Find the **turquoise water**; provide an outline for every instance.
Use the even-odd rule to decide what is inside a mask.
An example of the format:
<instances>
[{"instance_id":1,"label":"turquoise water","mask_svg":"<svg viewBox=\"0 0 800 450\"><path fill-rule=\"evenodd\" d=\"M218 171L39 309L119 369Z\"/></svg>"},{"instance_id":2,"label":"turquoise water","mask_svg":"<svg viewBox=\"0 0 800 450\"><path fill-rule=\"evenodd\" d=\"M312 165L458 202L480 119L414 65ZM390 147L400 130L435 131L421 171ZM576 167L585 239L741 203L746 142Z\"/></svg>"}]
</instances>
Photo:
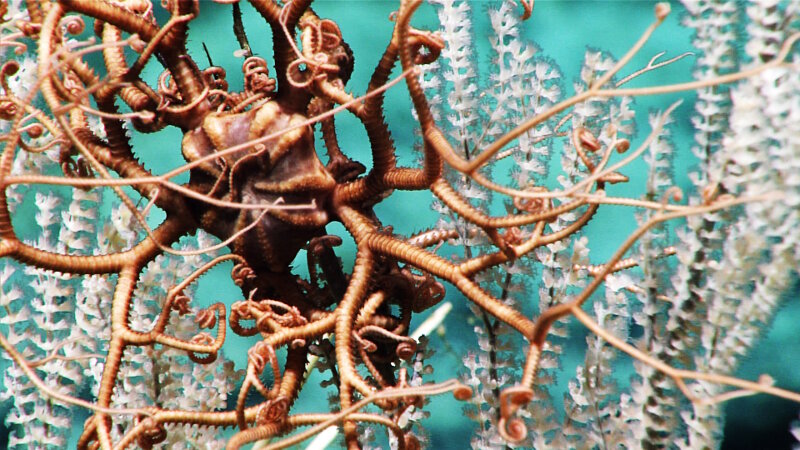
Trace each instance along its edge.
<instances>
[{"instance_id":1,"label":"turquoise water","mask_svg":"<svg viewBox=\"0 0 800 450\"><path fill-rule=\"evenodd\" d=\"M523 25L522 36L537 43L541 52L557 64L563 76L563 90L568 93L578 73L587 47L605 50L619 58L652 20L653 1L537 1L533 17ZM322 17L335 19L356 57L355 72L347 87L360 94L391 35L390 12L397 8L396 1L317 1L314 9ZM770 444L764 436L788 436L788 422L797 416L797 406L762 396L730 402L727 410L730 422L725 448L782 448L782 443ZM192 22L188 52L204 67L206 60L201 44L207 45L214 63L225 68L233 91L241 86L240 61L232 55L239 47L231 31L230 7L202 1L200 18ZM798 346L796 327L791 319L798 312L795 304L782 312L766 340L742 366L740 375L752 379L762 372L770 372L782 387L800 389L799 360L786 357L785 349ZM477 323L462 297L452 286L448 286L448 298L455 306L444 325L444 334L431 337L431 347L436 349L433 382L457 376L462 367L461 356L476 345L473 328ZM467 449L474 425L462 416L460 403L447 396L432 399L426 408L432 416L423 423L431 437L431 449ZM376 207L377 216L398 234L409 234L436 224L436 214L429 207L431 195L424 193L397 193ZM636 226L632 212L618 208L603 208L585 232L590 238L593 262L603 262ZM681 97L687 101L677 110L673 136L679 155L691 155L691 94L636 99L638 131L633 147L648 133L647 114L664 108ZM400 84L388 92L386 117L394 137L401 164L413 163L414 125L406 92ZM134 142L137 154L153 170L159 173L184 163L179 151L180 134L177 130L168 130L152 135L137 135ZM691 50L689 31L679 26L680 12L678 7L628 67L642 68L654 53L667 50L666 58ZM222 300L229 303L242 297L229 278L230 266L221 266L206 277L195 297L200 305ZM369 166L370 155L365 134L356 120L344 114L338 118L340 145L348 156ZM574 338L565 348L564 367L553 386L553 396L560 399L577 364L583 360L584 340L581 329L573 326ZM271 35L260 17L244 4L245 26L254 52L271 62ZM689 81L694 61L688 58L631 82L632 87ZM492 2L472 2L475 13L475 38L480 68L489 71L488 23L484 12ZM312 377L300 398L296 411L327 411L326 393L313 389L317 379ZM632 179L615 194L637 196L643 189L646 172L645 164L640 162L623 171ZM241 367L245 366L246 350L256 341L229 334L224 352ZM682 156L675 161L676 184L689 191L688 171L695 163L692 157ZM345 237L345 243L337 252L348 267L353 262L354 244L335 223L328 231ZM438 27L432 8L426 5L415 19L416 27L432 29ZM161 69L157 64L151 64L147 75L152 80ZM630 370L630 363L622 357L621 380ZM303 253L295 266L302 273ZM414 320L419 324L425 314Z\"/></svg>"}]
</instances>

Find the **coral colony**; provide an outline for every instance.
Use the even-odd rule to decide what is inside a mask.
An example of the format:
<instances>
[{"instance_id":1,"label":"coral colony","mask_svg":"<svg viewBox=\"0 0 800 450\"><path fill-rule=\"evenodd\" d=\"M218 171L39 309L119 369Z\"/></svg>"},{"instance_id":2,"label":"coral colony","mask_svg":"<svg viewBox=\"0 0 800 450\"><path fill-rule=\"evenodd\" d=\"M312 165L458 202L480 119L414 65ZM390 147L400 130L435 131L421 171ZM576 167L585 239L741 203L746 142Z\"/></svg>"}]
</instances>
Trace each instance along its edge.
<instances>
[{"instance_id":1,"label":"coral colony","mask_svg":"<svg viewBox=\"0 0 800 450\"><path fill-rule=\"evenodd\" d=\"M189 0L3 0L0 4L0 258L0 326L9 446L16 448L148 448L285 448L339 428L339 444L350 448L421 448L434 438L423 430L433 396L449 393L464 402L465 415L474 420L473 448L715 448L722 436L722 401L761 393L800 403L800 394L783 388L767 375L753 381L730 375L770 324L800 265L800 75L797 46L800 2L762 0L744 5L727 1L687 1L678 19L666 3L655 4L650 24L625 24L643 33L618 60L603 51L588 50L573 85L521 30L536 11L532 0L476 4L453 0L432 0L423 7L438 14L439 29L416 29L421 0L398 0L374 60L356 54L335 17L321 17L328 5L305 0L196 1ZM425 330L414 332L422 313L450 306L445 297L472 306L477 337L455 379L432 357ZM221 10L234 19L232 29L214 28L219 37L237 43L239 67L222 67L186 49L196 23ZM414 224L418 232L406 236L378 208L402 191L429 192L439 222ZM670 134L680 102L651 113L649 123L635 124L635 98L691 91L691 104L680 106L695 130L692 148L676 145ZM581 326L588 330L584 357L561 401L548 389L563 366L566 333ZM694 32L692 54L659 55L645 44L668 17ZM387 93L401 92L413 110L406 118L417 138L417 164L400 158L413 150L395 143ZM157 158L140 147L140 136L176 131L183 137L157 151L183 157L180 167L159 171ZM219 266L228 268L239 301L214 303L197 289ZM604 209L637 211L630 233L606 226L590 236L584 231ZM492 65L478 65L472 20L487 13ZM654 72L692 58L696 69L678 84L648 83ZM691 152L696 159L685 194L674 185L673 156ZM362 162L342 137L348 120L362 128ZM618 248L601 264L589 264L589 250L602 239ZM268 41L249 41L242 12L272 33ZM649 170L642 189L617 189L628 182L632 163ZM628 382L614 376L612 366L620 360L633 361ZM374 67L368 81L349 80L356 65ZM637 52L655 54L645 67L631 67ZM345 240L355 247L354 263L340 259ZM225 343L246 336L246 351ZM295 405L311 394L313 411ZM322 385L307 380L311 372L321 372ZM237 367L230 353L244 355Z\"/></svg>"}]
</instances>

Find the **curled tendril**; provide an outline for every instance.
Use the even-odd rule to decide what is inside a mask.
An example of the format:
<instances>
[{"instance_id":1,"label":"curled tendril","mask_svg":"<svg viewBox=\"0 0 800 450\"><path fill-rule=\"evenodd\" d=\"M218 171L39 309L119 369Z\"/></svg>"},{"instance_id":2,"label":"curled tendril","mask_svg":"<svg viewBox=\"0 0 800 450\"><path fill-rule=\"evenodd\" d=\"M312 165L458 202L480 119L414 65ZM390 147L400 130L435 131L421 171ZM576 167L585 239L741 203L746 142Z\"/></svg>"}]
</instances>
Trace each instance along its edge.
<instances>
[{"instance_id":1,"label":"curled tendril","mask_svg":"<svg viewBox=\"0 0 800 450\"><path fill-rule=\"evenodd\" d=\"M664 20L668 16L671 11L670 3L662 2L655 5L654 11L655 15L658 20Z\"/></svg>"},{"instance_id":2,"label":"curled tendril","mask_svg":"<svg viewBox=\"0 0 800 450\"><path fill-rule=\"evenodd\" d=\"M261 314L256 320L256 329L263 332L270 332L274 331L270 323L274 317L270 314ZM262 310L259 307L258 310Z\"/></svg>"},{"instance_id":3,"label":"curled tendril","mask_svg":"<svg viewBox=\"0 0 800 450\"><path fill-rule=\"evenodd\" d=\"M0 47L4 47L6 46L10 47L14 47L14 53L19 56L25 54L28 50L27 45L21 42L13 40L6 40L4 41L0 40Z\"/></svg>"},{"instance_id":4,"label":"curled tendril","mask_svg":"<svg viewBox=\"0 0 800 450\"><path fill-rule=\"evenodd\" d=\"M82 156L74 160L69 155L69 152L62 152L61 155L61 167L65 176L72 178L90 178L94 177L94 172L91 166ZM85 189L87 190L92 187L88 185ZM63 157L65 153L69 156Z\"/></svg>"},{"instance_id":5,"label":"curled tendril","mask_svg":"<svg viewBox=\"0 0 800 450\"><path fill-rule=\"evenodd\" d=\"M232 313L237 315L241 320L253 320L254 318L251 311L251 306L254 302L250 300L235 302L231 307Z\"/></svg>"},{"instance_id":6,"label":"curled tendril","mask_svg":"<svg viewBox=\"0 0 800 450\"><path fill-rule=\"evenodd\" d=\"M302 315L297 307L288 305L284 303L271 300L267 300L262 303L266 313L282 326L287 327L295 327L304 325L308 323L307 319ZM286 310L284 314L275 313L271 306L274 306Z\"/></svg>"},{"instance_id":7,"label":"curled tendril","mask_svg":"<svg viewBox=\"0 0 800 450\"><path fill-rule=\"evenodd\" d=\"M264 403L258 410L256 417L256 423L259 425L263 425L277 423L281 422L286 419L290 404L289 399L285 396L281 395Z\"/></svg>"},{"instance_id":8,"label":"curled tendril","mask_svg":"<svg viewBox=\"0 0 800 450\"><path fill-rule=\"evenodd\" d=\"M7 78L17 73L20 67L19 63L13 60L11 60L6 62L0 66L0 85L3 89L6 95L9 95L11 92L8 83Z\"/></svg>"},{"instance_id":9,"label":"curled tendril","mask_svg":"<svg viewBox=\"0 0 800 450\"><path fill-rule=\"evenodd\" d=\"M17 106L14 102L10 101L0 101L0 119L5 120L12 120L18 110Z\"/></svg>"},{"instance_id":10,"label":"curled tendril","mask_svg":"<svg viewBox=\"0 0 800 450\"><path fill-rule=\"evenodd\" d=\"M316 53L323 51L329 51L334 49L340 45L342 41L341 32L338 26L333 20L325 19L320 20L313 20L301 21L300 26L303 30L303 33L309 33L313 47L313 52Z\"/></svg>"},{"instance_id":11,"label":"curled tendril","mask_svg":"<svg viewBox=\"0 0 800 450\"><path fill-rule=\"evenodd\" d=\"M376 344L370 340L365 338L361 336L356 332L354 331L352 335L355 340L361 347L365 352L370 353L374 353L378 348Z\"/></svg>"},{"instance_id":12,"label":"curled tendril","mask_svg":"<svg viewBox=\"0 0 800 450\"><path fill-rule=\"evenodd\" d=\"M275 360L276 356L274 349L268 344L262 341L260 341L249 350L248 351L248 363L252 365L257 374L261 374L263 371L267 363Z\"/></svg>"},{"instance_id":13,"label":"curled tendril","mask_svg":"<svg viewBox=\"0 0 800 450\"><path fill-rule=\"evenodd\" d=\"M601 149L602 146L596 136L587 129L582 127L576 130L578 139L578 141L583 147L591 152L595 152Z\"/></svg>"},{"instance_id":14,"label":"curled tendril","mask_svg":"<svg viewBox=\"0 0 800 450\"><path fill-rule=\"evenodd\" d=\"M514 417L509 419L501 418L498 422L498 431L502 438L511 443L518 443L525 439L527 435L527 428L523 420L517 417Z\"/></svg>"},{"instance_id":15,"label":"curled tendril","mask_svg":"<svg viewBox=\"0 0 800 450\"><path fill-rule=\"evenodd\" d=\"M513 417L519 408L529 403L533 398L534 394L531 388L521 386L515 386L503 390L500 394L500 419L498 423L498 430L502 437L508 441L514 443L522 441L527 435L527 430L523 420L517 417Z\"/></svg>"},{"instance_id":16,"label":"curled tendril","mask_svg":"<svg viewBox=\"0 0 800 450\"><path fill-rule=\"evenodd\" d=\"M205 332L201 332L194 336L191 340L192 344L207 345L212 345L214 342L214 338L209 334Z\"/></svg>"},{"instance_id":17,"label":"curled tendril","mask_svg":"<svg viewBox=\"0 0 800 450\"><path fill-rule=\"evenodd\" d=\"M622 138L617 141L615 147L616 151L621 154L626 152L630 147L630 142L628 139Z\"/></svg>"},{"instance_id":18,"label":"curled tendril","mask_svg":"<svg viewBox=\"0 0 800 450\"><path fill-rule=\"evenodd\" d=\"M43 134L45 129L41 124L37 123L33 123L19 129L19 133L26 133L30 138L35 139L40 138Z\"/></svg>"},{"instance_id":19,"label":"curled tendril","mask_svg":"<svg viewBox=\"0 0 800 450\"><path fill-rule=\"evenodd\" d=\"M234 266L231 272L231 277L235 284L240 287L244 285L245 282L250 280L255 279L255 273L252 268L251 268L245 264L242 263L234 265Z\"/></svg>"},{"instance_id":20,"label":"curled tendril","mask_svg":"<svg viewBox=\"0 0 800 450\"><path fill-rule=\"evenodd\" d=\"M202 76L207 86L209 86L210 91L208 97L211 106L216 108L219 107L224 109L225 106L231 106L226 103L232 96L227 92L229 87L227 80L225 79L226 73L223 68L214 66L215 67L210 67L202 71Z\"/></svg>"},{"instance_id":21,"label":"curled tendril","mask_svg":"<svg viewBox=\"0 0 800 450\"><path fill-rule=\"evenodd\" d=\"M167 439L167 433L163 425L159 423L151 417L147 417L140 420L139 424L143 426L142 430L137 438L137 442L142 449L150 449Z\"/></svg>"},{"instance_id":22,"label":"curled tendril","mask_svg":"<svg viewBox=\"0 0 800 450\"><path fill-rule=\"evenodd\" d=\"M683 193L681 189L677 186L670 186L664 193L661 200L662 209L666 208L671 199L674 202L680 202L683 197Z\"/></svg>"},{"instance_id":23,"label":"curled tendril","mask_svg":"<svg viewBox=\"0 0 800 450\"><path fill-rule=\"evenodd\" d=\"M409 36L408 41L411 52L414 56L414 60L415 64L422 65L434 62L439 56L445 45L444 39L439 34L432 32L419 30L411 28L409 31Z\"/></svg>"},{"instance_id":24,"label":"curled tendril","mask_svg":"<svg viewBox=\"0 0 800 450\"><path fill-rule=\"evenodd\" d=\"M140 54L147 48L147 44L144 40L140 38L138 34L133 34L128 38L129 46L130 48L137 53Z\"/></svg>"},{"instance_id":25,"label":"curled tendril","mask_svg":"<svg viewBox=\"0 0 800 450\"><path fill-rule=\"evenodd\" d=\"M158 107L160 111L173 103L178 103L182 100L177 86L173 81L169 71L163 71L159 77L158 82L158 92L161 97L161 102Z\"/></svg>"},{"instance_id":26,"label":"curled tendril","mask_svg":"<svg viewBox=\"0 0 800 450\"><path fill-rule=\"evenodd\" d=\"M78 176L82 178L90 178L94 177L94 169L92 169L92 165L82 156L75 160L75 163L77 168ZM87 189L89 188L87 185Z\"/></svg>"},{"instance_id":27,"label":"curled tendril","mask_svg":"<svg viewBox=\"0 0 800 450\"><path fill-rule=\"evenodd\" d=\"M226 79L226 71L221 67L214 66L205 69L202 71L202 75L207 85L212 89L216 89L224 91L228 90L229 86Z\"/></svg>"},{"instance_id":28,"label":"curled tendril","mask_svg":"<svg viewBox=\"0 0 800 450\"><path fill-rule=\"evenodd\" d=\"M503 235L503 239L507 244L512 245L518 245L525 241L525 236L522 231L519 227L512 227L508 229Z\"/></svg>"},{"instance_id":29,"label":"curled tendril","mask_svg":"<svg viewBox=\"0 0 800 450\"><path fill-rule=\"evenodd\" d=\"M266 94L275 91L276 85L276 79L269 77L267 62L263 58L252 56L246 59L242 66L242 70L245 81L245 89L250 95L257 94Z\"/></svg>"},{"instance_id":30,"label":"curled tendril","mask_svg":"<svg viewBox=\"0 0 800 450\"><path fill-rule=\"evenodd\" d=\"M314 56L322 54L323 55L329 53L341 44L341 33L337 25L333 22L327 19L319 20L315 19L304 21L301 25L302 30L301 37L303 44L303 55L314 60Z\"/></svg>"},{"instance_id":31,"label":"curled tendril","mask_svg":"<svg viewBox=\"0 0 800 450\"><path fill-rule=\"evenodd\" d=\"M287 69L287 78L290 84L297 88L305 88L317 81L327 80L331 82L338 81L337 85L343 86L352 73L353 63L352 53L347 45L342 41L340 28L334 22L327 19L320 20L316 18L301 22L301 32L302 50L297 59L291 63Z\"/></svg>"},{"instance_id":32,"label":"curled tendril","mask_svg":"<svg viewBox=\"0 0 800 450\"><path fill-rule=\"evenodd\" d=\"M471 399L473 395L473 392L471 388L465 385L460 385L454 389L452 393L455 399L461 401L467 401Z\"/></svg>"},{"instance_id":33,"label":"curled tendril","mask_svg":"<svg viewBox=\"0 0 800 450\"><path fill-rule=\"evenodd\" d=\"M306 319L297 313L291 312L293 313L281 314L275 314L272 316L281 326L291 328L303 325L303 324L308 323Z\"/></svg>"},{"instance_id":34,"label":"curled tendril","mask_svg":"<svg viewBox=\"0 0 800 450\"><path fill-rule=\"evenodd\" d=\"M200 355L194 352L188 352L188 357L194 362L200 364L208 364L214 362L217 358L217 351L212 351L206 354ZM194 336L190 341L192 344L196 344L210 346L215 342L214 338L209 334L205 332L201 332Z\"/></svg>"},{"instance_id":35,"label":"curled tendril","mask_svg":"<svg viewBox=\"0 0 800 450\"><path fill-rule=\"evenodd\" d=\"M152 2L148 0L126 0L117 2L121 7L141 17L145 18L149 18L152 16L153 8Z\"/></svg>"},{"instance_id":36,"label":"curled tendril","mask_svg":"<svg viewBox=\"0 0 800 450\"><path fill-rule=\"evenodd\" d=\"M292 62L287 69L287 78L290 84L297 88L306 88L311 85L317 73L313 70L305 70L304 65L305 67L307 62L299 59Z\"/></svg>"},{"instance_id":37,"label":"curled tendril","mask_svg":"<svg viewBox=\"0 0 800 450\"><path fill-rule=\"evenodd\" d=\"M271 322L275 322L279 327L295 327L308 323L307 319L303 316L297 308L278 301L270 300L255 301L249 300L235 304L237 318L248 320L256 319L256 329L267 332L274 331ZM279 313L274 311L273 306L286 311L283 313Z\"/></svg>"},{"instance_id":38,"label":"curled tendril","mask_svg":"<svg viewBox=\"0 0 800 450\"><path fill-rule=\"evenodd\" d=\"M78 35L84 32L85 28L85 22L80 16L70 15L66 16L60 20L59 25L62 30L62 34Z\"/></svg>"},{"instance_id":39,"label":"curled tendril","mask_svg":"<svg viewBox=\"0 0 800 450\"><path fill-rule=\"evenodd\" d=\"M409 360L416 353L417 345L416 341L412 338L398 334L380 327L372 325L367 325L360 329L358 333L355 335L358 341L361 342L366 352L374 352L378 347L364 336L370 335L386 340L397 343L396 352L397 356L405 360Z\"/></svg>"},{"instance_id":40,"label":"curled tendril","mask_svg":"<svg viewBox=\"0 0 800 450\"><path fill-rule=\"evenodd\" d=\"M302 23L301 26L302 30L301 37L303 44L303 57L298 60L299 63L306 64L311 73L310 79L321 77L327 78L327 74L335 74L339 72L340 68L334 56L335 49L341 44L341 33L337 25L332 21L325 19L323 20L309 20Z\"/></svg>"},{"instance_id":41,"label":"curled tendril","mask_svg":"<svg viewBox=\"0 0 800 450\"><path fill-rule=\"evenodd\" d=\"M177 312L182 316L190 312L189 303L190 305L191 300L189 297L183 294L179 294L174 297L171 303L171 308Z\"/></svg>"},{"instance_id":42,"label":"curled tendril","mask_svg":"<svg viewBox=\"0 0 800 450\"><path fill-rule=\"evenodd\" d=\"M408 361L413 357L416 352L416 343L409 341L403 341L397 345L396 352L397 356L402 359Z\"/></svg>"},{"instance_id":43,"label":"curled tendril","mask_svg":"<svg viewBox=\"0 0 800 450\"><path fill-rule=\"evenodd\" d=\"M513 203L514 207L521 211L532 213L541 212L552 208L552 200L548 198L529 198L513 197ZM534 186L527 190L531 192L547 192L547 189L541 186Z\"/></svg>"},{"instance_id":44,"label":"curled tendril","mask_svg":"<svg viewBox=\"0 0 800 450\"><path fill-rule=\"evenodd\" d=\"M257 327L253 327L243 326L241 323L242 320L253 320L254 318L250 310L250 301L241 301L239 302L235 302L231 307L231 314L229 320L230 327L235 333L241 336L251 336L257 334L259 330Z\"/></svg>"},{"instance_id":45,"label":"curled tendril","mask_svg":"<svg viewBox=\"0 0 800 450\"><path fill-rule=\"evenodd\" d=\"M193 352L189 352L187 356L188 356L190 360L198 364L203 364L201 365L209 364L213 363L218 358L217 352L211 352L207 354L203 355L198 355Z\"/></svg>"},{"instance_id":46,"label":"curled tendril","mask_svg":"<svg viewBox=\"0 0 800 450\"><path fill-rule=\"evenodd\" d=\"M207 309L202 309L196 314L195 321L201 329L212 329L216 326L217 320L216 315L213 310Z\"/></svg>"}]
</instances>

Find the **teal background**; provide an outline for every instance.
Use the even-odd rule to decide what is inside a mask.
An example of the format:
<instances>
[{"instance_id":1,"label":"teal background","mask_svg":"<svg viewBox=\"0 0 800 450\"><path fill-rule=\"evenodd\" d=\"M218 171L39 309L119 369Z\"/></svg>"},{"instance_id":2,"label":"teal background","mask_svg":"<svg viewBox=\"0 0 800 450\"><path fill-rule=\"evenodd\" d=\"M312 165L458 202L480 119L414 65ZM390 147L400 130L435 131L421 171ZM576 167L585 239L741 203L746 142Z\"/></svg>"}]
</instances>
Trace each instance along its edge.
<instances>
[{"instance_id":1,"label":"teal background","mask_svg":"<svg viewBox=\"0 0 800 450\"><path fill-rule=\"evenodd\" d=\"M537 0L532 18L523 25L521 35L539 46L541 53L556 63L563 75L562 93L570 94L588 46L620 57L653 20L653 1L555 1ZM347 87L356 94L363 94L367 81L390 38L393 24L387 17L399 6L397 1L331 1L315 1L314 8L321 17L335 19L355 55L355 71ZM797 417L798 405L764 396L729 401L725 409L728 417L723 448L790 448L789 423ZM796 350L800 341L793 318L799 314L795 290L765 339L743 363L737 375L754 380L760 373L770 373L781 387L800 390L800 353ZM202 68L208 64L201 44L206 44L215 64L225 68L232 91L241 88L241 59L232 55L239 48L232 32L231 7L203 0L200 15L190 26L189 52ZM448 299L456 306L444 323L445 334L431 337L431 347L436 349L434 379L439 382L457 375L462 368L461 357L467 348L475 348L474 319L463 298L452 286L448 286ZM691 156L692 134L691 123L693 94L684 94L636 99L638 133L631 143L634 148L649 132L647 113L666 107L680 97L686 99L674 114L677 123L672 129L678 158L674 161L676 183L688 194L691 190L687 175L695 163ZM474 424L461 416L462 405L447 395L432 399L426 409L432 414L423 424L431 436L431 449L468 449ZM429 206L431 199L429 192L397 192L375 208L379 218L398 233L407 235L434 225L438 216ZM605 207L587 228L593 262L603 262L636 226L632 209ZM657 52L666 51L665 59L691 50L691 31L680 26L681 7L673 3L673 12L640 53L622 72L623 76L641 67ZM413 150L415 123L410 114L411 106L402 83L387 92L386 113L401 163L410 164L417 158ZM150 135L135 135L134 149L148 168L159 174L182 164L179 130L169 129ZM241 299L241 292L229 281L230 265L223 265L204 278L195 299L196 307L222 300L228 303ZM370 152L365 133L357 120L345 113L337 117L341 149L351 158L370 166ZM262 18L243 2L244 22L253 51L271 64L271 36ZM487 77L491 54L487 39L491 32L485 12L494 2L473 1L475 34L479 67ZM690 80L695 59L690 57L630 82L631 88ZM584 333L580 327L572 327L574 339L565 348L564 368L553 387L555 397L560 400L576 365L583 361ZM327 411L327 393L315 388L320 378L316 373L303 390L296 411ZM622 171L632 180L608 193L638 197L643 191L647 168L641 160ZM246 350L256 342L229 333L224 352L242 368L246 367ZM355 246L340 225L332 223L328 232L342 236L346 242L337 252L350 270ZM435 29L439 26L432 7L424 4L413 23L418 28ZM145 76L152 84L162 69L158 64L149 64ZM631 369L630 360L621 357L620 378L625 380ZM302 274L305 255L300 254L294 267ZM74 422L80 428L85 414L77 414ZM159 23L166 23L165 15L159 14ZM424 319L424 314L414 319L416 325ZM154 215L152 226L161 219ZM173 181L187 181L186 175ZM320 143L317 150L325 157Z\"/></svg>"}]
</instances>

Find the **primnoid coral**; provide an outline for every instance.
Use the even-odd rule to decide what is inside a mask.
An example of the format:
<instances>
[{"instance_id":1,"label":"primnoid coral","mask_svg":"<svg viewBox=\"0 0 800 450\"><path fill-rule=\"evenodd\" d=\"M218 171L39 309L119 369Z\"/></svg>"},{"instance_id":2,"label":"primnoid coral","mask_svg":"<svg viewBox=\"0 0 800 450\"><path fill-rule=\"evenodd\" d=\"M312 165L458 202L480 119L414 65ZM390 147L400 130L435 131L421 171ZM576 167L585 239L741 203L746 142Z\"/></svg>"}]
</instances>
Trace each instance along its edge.
<instances>
[{"instance_id":1,"label":"primnoid coral","mask_svg":"<svg viewBox=\"0 0 800 450\"><path fill-rule=\"evenodd\" d=\"M2 3L0 218L2 346L12 363L3 375L12 447L64 447L73 427L79 448L176 447L292 446L332 425L340 426L347 448L390 445L399 449L424 446L425 403L446 391L466 402L465 414L477 423L474 448L716 447L720 438L720 402L758 393L800 401L800 394L778 387L767 374L754 382L730 375L769 325L799 266L800 77L796 61L797 2L686 2L681 22L694 31L695 52L654 56L641 68L630 63L670 14L669 4L655 4L652 23L623 55L588 49L573 85L524 33L534 2L525 0L477 7L469 2L430 1L440 23L428 32L413 26L420 0L400 1L387 23L381 55L365 61L324 2L253 0L245 7L237 2L61 0ZM414 330L421 314L448 306L446 298L472 306L478 346L462 355L464 368L459 379L438 379L429 341ZM223 11L233 18L229 33L242 74L230 76L213 50L205 61L192 49L193 26ZM404 190L431 194L439 220L407 231L385 207ZM691 114L696 164L684 193L674 185L674 154L688 152L671 137L678 110ZM549 387L563 368L570 323L588 328L585 352L560 406ZM635 98L696 91L691 105L669 104L637 126ZM605 210L636 210L637 227L588 231ZM417 135L415 158L407 141L394 140L397 91L412 108L404 123ZM681 82L647 84L651 76L689 58L695 58L694 76ZM202 290L202 281L227 264L234 285ZM270 31L271 58L251 39L253 22ZM623 188L630 179L638 158L647 163L641 190ZM311 371L320 371L330 404L305 384ZM602 263L590 258L598 239L618 246ZM181 136L148 150L144 136L171 132ZM613 373L626 353L634 361L628 382ZM476 47L481 10L485 10L489 44ZM347 121L357 127L365 153L353 148ZM167 154L183 161L164 170L157 160ZM358 65L375 67L367 78L351 78ZM308 412L294 405L307 394L315 397ZM356 252L352 263L339 258L348 244ZM481 67L479 50L487 48L491 65ZM80 409L90 413L82 427L74 417ZM388 430L388 441L374 441L380 429Z\"/></svg>"}]
</instances>

